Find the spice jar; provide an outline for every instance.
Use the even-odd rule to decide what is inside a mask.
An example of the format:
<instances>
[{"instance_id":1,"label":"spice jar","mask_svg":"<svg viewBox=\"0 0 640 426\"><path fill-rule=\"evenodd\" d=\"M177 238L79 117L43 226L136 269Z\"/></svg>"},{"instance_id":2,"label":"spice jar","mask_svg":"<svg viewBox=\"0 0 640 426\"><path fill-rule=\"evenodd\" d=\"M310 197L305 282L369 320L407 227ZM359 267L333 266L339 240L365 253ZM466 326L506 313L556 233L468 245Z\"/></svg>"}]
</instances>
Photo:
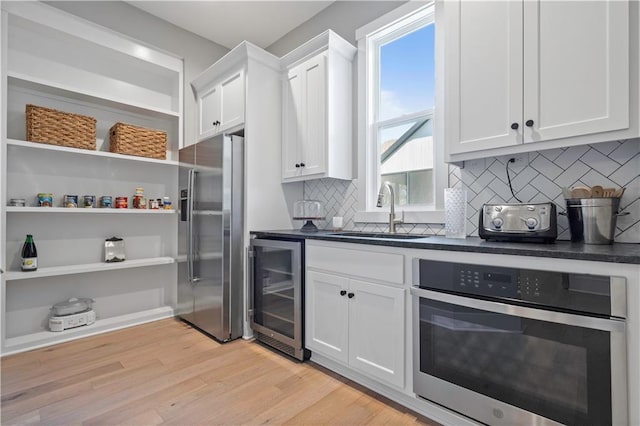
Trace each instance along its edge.
<instances>
[{"instance_id":1,"label":"spice jar","mask_svg":"<svg viewBox=\"0 0 640 426\"><path fill-rule=\"evenodd\" d=\"M116 197L115 203L115 207L121 209L127 209L128 207L128 197Z\"/></svg>"},{"instance_id":2,"label":"spice jar","mask_svg":"<svg viewBox=\"0 0 640 426\"><path fill-rule=\"evenodd\" d=\"M136 209L146 209L147 207L147 201L145 197L144 196L144 188L140 187L136 188L136 193L133 198L133 208Z\"/></svg>"}]
</instances>

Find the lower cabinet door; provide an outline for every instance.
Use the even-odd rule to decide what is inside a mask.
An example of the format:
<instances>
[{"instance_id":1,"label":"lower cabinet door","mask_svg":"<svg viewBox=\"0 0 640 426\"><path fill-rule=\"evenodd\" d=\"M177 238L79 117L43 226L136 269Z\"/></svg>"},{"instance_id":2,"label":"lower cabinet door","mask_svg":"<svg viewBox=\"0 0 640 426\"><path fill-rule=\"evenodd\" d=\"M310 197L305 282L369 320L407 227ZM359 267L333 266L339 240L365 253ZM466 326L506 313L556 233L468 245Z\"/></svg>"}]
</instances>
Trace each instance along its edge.
<instances>
[{"instance_id":1,"label":"lower cabinet door","mask_svg":"<svg viewBox=\"0 0 640 426\"><path fill-rule=\"evenodd\" d=\"M405 335L404 319L405 289L355 280L350 280L349 295L354 294L349 300L349 364L354 368L375 379L400 387L404 387Z\"/></svg>"},{"instance_id":2,"label":"lower cabinet door","mask_svg":"<svg viewBox=\"0 0 640 426\"><path fill-rule=\"evenodd\" d=\"M348 362L348 309L347 296L349 280L343 277L311 271L307 271L305 290L305 332L305 344L308 349L346 363Z\"/></svg>"}]
</instances>

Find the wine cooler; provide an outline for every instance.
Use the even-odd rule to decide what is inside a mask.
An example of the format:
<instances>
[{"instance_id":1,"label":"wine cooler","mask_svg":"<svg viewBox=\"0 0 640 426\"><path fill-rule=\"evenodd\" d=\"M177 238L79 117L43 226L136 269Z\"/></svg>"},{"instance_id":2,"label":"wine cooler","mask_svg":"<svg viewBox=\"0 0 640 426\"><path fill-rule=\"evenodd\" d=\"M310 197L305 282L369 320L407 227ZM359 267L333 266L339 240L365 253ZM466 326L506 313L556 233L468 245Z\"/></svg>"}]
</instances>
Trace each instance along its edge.
<instances>
[{"instance_id":1,"label":"wine cooler","mask_svg":"<svg viewBox=\"0 0 640 426\"><path fill-rule=\"evenodd\" d=\"M303 275L304 241L298 240L278 240L255 238L251 240L249 255L250 279L249 321L256 339L301 361L308 357L307 352L303 347L303 316L304 284Z\"/></svg>"}]
</instances>

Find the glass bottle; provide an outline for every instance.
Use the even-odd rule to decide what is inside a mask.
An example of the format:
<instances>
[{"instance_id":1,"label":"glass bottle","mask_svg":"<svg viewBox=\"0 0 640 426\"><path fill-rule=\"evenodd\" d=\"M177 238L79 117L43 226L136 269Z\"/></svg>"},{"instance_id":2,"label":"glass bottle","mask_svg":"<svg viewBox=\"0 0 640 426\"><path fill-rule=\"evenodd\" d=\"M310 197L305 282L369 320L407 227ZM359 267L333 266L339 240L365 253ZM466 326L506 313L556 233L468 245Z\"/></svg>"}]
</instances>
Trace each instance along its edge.
<instances>
[{"instance_id":1,"label":"glass bottle","mask_svg":"<svg viewBox=\"0 0 640 426\"><path fill-rule=\"evenodd\" d=\"M31 234L28 234L22 249L21 258L22 256L21 269L23 271L33 271L37 270L37 252L36 247Z\"/></svg>"}]
</instances>

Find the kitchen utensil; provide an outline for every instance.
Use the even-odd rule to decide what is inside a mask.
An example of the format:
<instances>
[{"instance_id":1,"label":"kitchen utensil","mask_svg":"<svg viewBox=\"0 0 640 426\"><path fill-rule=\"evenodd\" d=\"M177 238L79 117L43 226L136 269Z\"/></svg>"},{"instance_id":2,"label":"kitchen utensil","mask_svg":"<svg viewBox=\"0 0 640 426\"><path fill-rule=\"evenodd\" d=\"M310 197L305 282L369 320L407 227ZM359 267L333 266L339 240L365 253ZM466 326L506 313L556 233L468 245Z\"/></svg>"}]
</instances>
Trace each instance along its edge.
<instances>
[{"instance_id":1,"label":"kitchen utensil","mask_svg":"<svg viewBox=\"0 0 640 426\"><path fill-rule=\"evenodd\" d=\"M571 190L571 196L570 198L576 199L587 198L591 198L591 191L589 188L585 187L576 187Z\"/></svg>"},{"instance_id":2,"label":"kitchen utensil","mask_svg":"<svg viewBox=\"0 0 640 426\"><path fill-rule=\"evenodd\" d=\"M614 197L618 198L618 199L622 198L622 197L624 193L626 188L624 187L622 187L615 192Z\"/></svg>"},{"instance_id":3,"label":"kitchen utensil","mask_svg":"<svg viewBox=\"0 0 640 426\"><path fill-rule=\"evenodd\" d=\"M603 198L610 198L615 196L616 190L615 188L604 188L603 191Z\"/></svg>"},{"instance_id":4,"label":"kitchen utensil","mask_svg":"<svg viewBox=\"0 0 640 426\"><path fill-rule=\"evenodd\" d=\"M628 214L629 213L618 213L620 198L612 198L582 199L570 199L566 200L568 217L571 237L571 242L583 242L586 244L613 244L615 232L617 217Z\"/></svg>"},{"instance_id":5,"label":"kitchen utensil","mask_svg":"<svg viewBox=\"0 0 640 426\"><path fill-rule=\"evenodd\" d=\"M595 185L590 188L591 193L591 198L602 198L603 196L603 187L599 185Z\"/></svg>"}]
</instances>

